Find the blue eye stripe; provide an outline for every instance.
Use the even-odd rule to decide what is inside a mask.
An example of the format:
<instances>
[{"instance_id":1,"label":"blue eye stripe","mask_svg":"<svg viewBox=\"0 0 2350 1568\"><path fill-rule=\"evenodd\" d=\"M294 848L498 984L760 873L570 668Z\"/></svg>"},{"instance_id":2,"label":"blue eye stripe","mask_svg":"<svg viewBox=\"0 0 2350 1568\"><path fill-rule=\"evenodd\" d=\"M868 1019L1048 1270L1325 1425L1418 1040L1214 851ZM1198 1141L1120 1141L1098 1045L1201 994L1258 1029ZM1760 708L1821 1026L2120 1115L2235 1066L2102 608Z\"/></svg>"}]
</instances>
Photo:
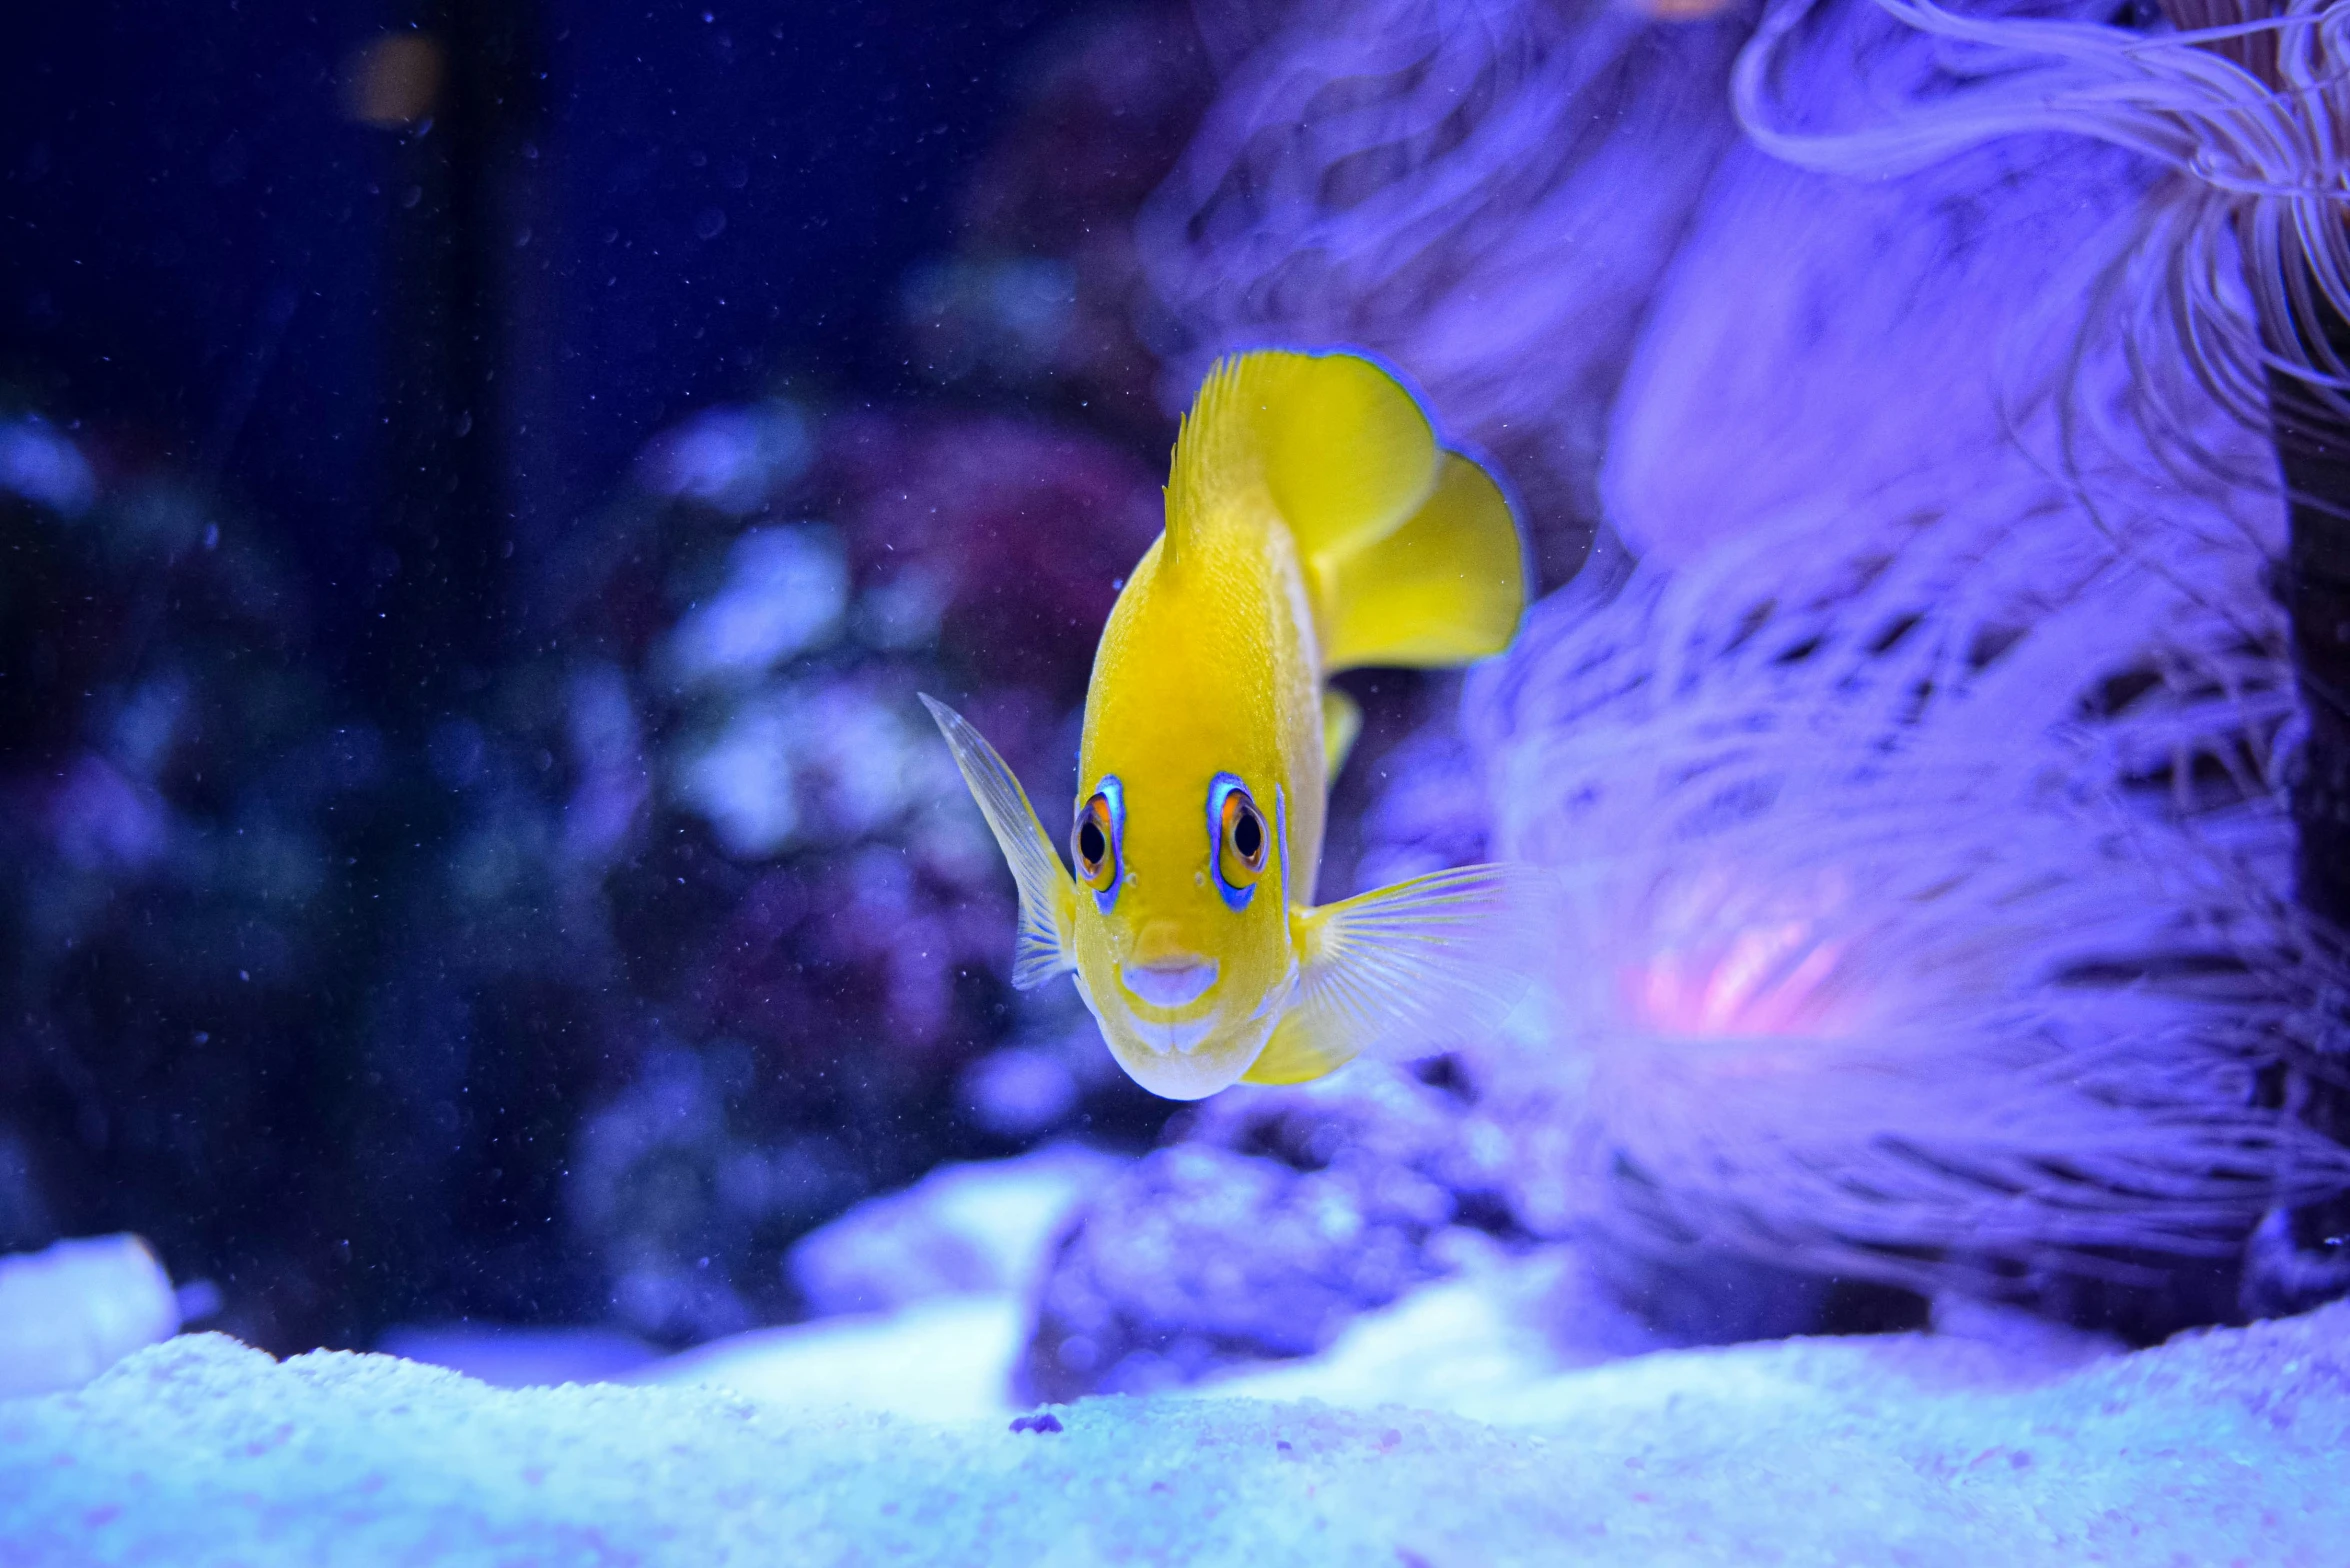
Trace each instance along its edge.
<instances>
[{"instance_id":1,"label":"blue eye stripe","mask_svg":"<svg viewBox=\"0 0 2350 1568\"><path fill-rule=\"evenodd\" d=\"M1225 879L1221 868L1222 817L1225 801L1235 791L1245 791L1245 786L1240 779L1228 773L1219 773L1212 782L1207 797L1208 859L1219 893L1225 903L1236 911L1245 909L1253 897L1255 884L1236 888Z\"/></svg>"},{"instance_id":2,"label":"blue eye stripe","mask_svg":"<svg viewBox=\"0 0 2350 1568\"><path fill-rule=\"evenodd\" d=\"M1122 784L1116 775L1105 775L1096 789L1107 801L1110 817L1113 876L1109 888L1094 893L1098 911L1106 915L1110 912L1116 900L1125 875L1125 861L1123 849L1123 833L1124 815Z\"/></svg>"}]
</instances>

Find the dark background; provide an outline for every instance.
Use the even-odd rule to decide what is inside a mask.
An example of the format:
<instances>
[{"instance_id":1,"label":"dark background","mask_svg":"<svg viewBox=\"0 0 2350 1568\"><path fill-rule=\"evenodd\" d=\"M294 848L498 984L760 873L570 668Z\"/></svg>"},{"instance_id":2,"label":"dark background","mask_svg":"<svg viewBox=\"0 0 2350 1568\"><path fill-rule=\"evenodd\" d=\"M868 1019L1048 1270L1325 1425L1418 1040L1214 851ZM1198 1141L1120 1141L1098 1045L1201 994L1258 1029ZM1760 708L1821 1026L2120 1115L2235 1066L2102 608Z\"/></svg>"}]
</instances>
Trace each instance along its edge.
<instances>
[{"instance_id":1,"label":"dark background","mask_svg":"<svg viewBox=\"0 0 2350 1568\"><path fill-rule=\"evenodd\" d=\"M219 1286L218 1325L280 1353L431 1320L606 1322L677 1343L797 1312L777 1260L794 1235L943 1158L1004 1154L1057 1135L1144 1144L1164 1113L1114 1073L1070 1006L1008 991L1009 903L999 870L948 843L960 787L904 783L881 818L854 808L856 756L803 768L805 830L783 848L744 850L685 798L694 757L764 700L891 725L919 686L966 705L1032 779L1063 766L1092 641L1118 577L1150 537L1168 439L1126 227L1208 98L1188 8L1054 3L693 6L488 3L346 9L241 1L36 7L13 19L0 75L0 944L0 1249L122 1228L147 1234L174 1275ZM742 686L694 687L671 675L671 634L778 528L846 561L849 629ZM748 498L647 478L663 451L741 452L751 429L779 433ZM896 590L942 605L913 635L871 629ZM1371 749L1404 724L1374 703Z\"/></svg>"},{"instance_id":2,"label":"dark background","mask_svg":"<svg viewBox=\"0 0 2350 1568\"><path fill-rule=\"evenodd\" d=\"M1078 0L989 5L543 6L517 0L412 9L239 3L36 7L17 18L0 108L0 353L62 410L135 428L283 534L325 593L356 593L371 542L411 533L421 493L527 559L608 488L647 434L684 410L796 372L866 396L906 391L910 379L891 315L905 268L953 237L952 193L1014 107L1013 70ZM405 27L426 28L456 55L429 128L412 135L353 122L345 105L366 45ZM481 403L464 443L442 435L451 403ZM437 460L439 487L409 484L414 457Z\"/></svg>"}]
</instances>

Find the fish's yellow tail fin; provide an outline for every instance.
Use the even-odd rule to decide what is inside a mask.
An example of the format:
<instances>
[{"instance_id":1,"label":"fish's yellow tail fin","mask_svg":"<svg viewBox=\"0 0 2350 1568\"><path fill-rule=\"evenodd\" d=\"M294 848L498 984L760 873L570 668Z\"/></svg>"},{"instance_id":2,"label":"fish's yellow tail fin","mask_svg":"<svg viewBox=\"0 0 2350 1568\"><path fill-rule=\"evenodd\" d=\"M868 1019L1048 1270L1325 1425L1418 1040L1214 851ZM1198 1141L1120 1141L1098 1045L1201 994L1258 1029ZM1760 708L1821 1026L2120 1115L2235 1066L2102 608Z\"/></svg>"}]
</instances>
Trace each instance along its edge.
<instances>
[{"instance_id":1,"label":"fish's yellow tail fin","mask_svg":"<svg viewBox=\"0 0 2350 1568\"><path fill-rule=\"evenodd\" d=\"M1465 663L1503 650L1513 636L1526 597L1522 553L1514 517L1499 487L1474 461L1443 448L1412 394L1377 363L1356 355L1260 350L1226 358L1211 370L1179 434L1168 496L1168 546L1180 561L1187 531L1269 499L1293 537L1308 579L1325 672L1363 665L1437 666Z\"/></svg>"},{"instance_id":2,"label":"fish's yellow tail fin","mask_svg":"<svg viewBox=\"0 0 2350 1568\"><path fill-rule=\"evenodd\" d=\"M1504 651L1513 638L1526 601L1522 547L1508 502L1491 476L1465 456L1445 451L1435 492L1400 527L1370 545L1318 565L1316 591L1325 671L1369 665L1437 667L1463 664Z\"/></svg>"}]
</instances>

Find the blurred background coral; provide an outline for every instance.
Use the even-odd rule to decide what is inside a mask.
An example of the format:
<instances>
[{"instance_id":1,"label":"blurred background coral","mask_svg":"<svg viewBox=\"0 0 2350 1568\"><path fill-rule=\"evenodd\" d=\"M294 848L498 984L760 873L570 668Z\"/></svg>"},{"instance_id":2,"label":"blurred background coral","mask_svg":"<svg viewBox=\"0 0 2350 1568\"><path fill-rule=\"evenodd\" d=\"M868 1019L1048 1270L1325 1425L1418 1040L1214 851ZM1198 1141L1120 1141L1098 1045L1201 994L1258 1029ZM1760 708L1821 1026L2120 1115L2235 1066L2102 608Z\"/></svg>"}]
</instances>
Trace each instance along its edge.
<instances>
[{"instance_id":1,"label":"blurred background coral","mask_svg":"<svg viewBox=\"0 0 2350 1568\"><path fill-rule=\"evenodd\" d=\"M1004 1154L1069 1131L1140 1147L1164 1114L1114 1071L1072 998L1021 1004L1003 977L1011 904L983 830L911 694L920 685L963 701L1037 778L1063 758L1111 585L1152 537L1166 442L1129 221L1207 102L1207 66L1186 10L1058 4L823 16L792 7L602 15L505 1L398 12L93 8L20 18L0 136L0 521L7 1027L0 1049L0 1248L119 1228L147 1235L175 1275L216 1282L219 1325L272 1349L370 1342L405 1320L604 1322L671 1344L795 1315L781 1253L799 1232L950 1157Z\"/></svg>"}]
</instances>

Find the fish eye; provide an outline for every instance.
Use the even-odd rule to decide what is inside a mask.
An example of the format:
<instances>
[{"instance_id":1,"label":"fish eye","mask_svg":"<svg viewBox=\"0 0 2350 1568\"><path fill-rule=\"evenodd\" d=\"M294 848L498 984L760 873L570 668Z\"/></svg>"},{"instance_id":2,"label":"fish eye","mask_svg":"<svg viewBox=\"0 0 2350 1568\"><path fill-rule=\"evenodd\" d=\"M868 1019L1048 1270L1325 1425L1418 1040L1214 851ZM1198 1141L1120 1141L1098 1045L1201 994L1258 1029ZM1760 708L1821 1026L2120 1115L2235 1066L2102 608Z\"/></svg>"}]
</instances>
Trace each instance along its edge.
<instances>
[{"instance_id":1,"label":"fish eye","mask_svg":"<svg viewBox=\"0 0 2350 1568\"><path fill-rule=\"evenodd\" d=\"M1209 792L1209 825L1212 857L1220 894L1232 909L1246 907L1267 864L1272 837L1262 813L1243 784L1231 775L1218 775Z\"/></svg>"},{"instance_id":2,"label":"fish eye","mask_svg":"<svg viewBox=\"0 0 2350 1568\"><path fill-rule=\"evenodd\" d=\"M1080 881L1094 892L1099 908L1106 913L1115 899L1119 880L1119 853L1122 830L1122 793L1116 778L1106 778L1101 787L1079 809L1072 831L1071 846Z\"/></svg>"}]
</instances>

